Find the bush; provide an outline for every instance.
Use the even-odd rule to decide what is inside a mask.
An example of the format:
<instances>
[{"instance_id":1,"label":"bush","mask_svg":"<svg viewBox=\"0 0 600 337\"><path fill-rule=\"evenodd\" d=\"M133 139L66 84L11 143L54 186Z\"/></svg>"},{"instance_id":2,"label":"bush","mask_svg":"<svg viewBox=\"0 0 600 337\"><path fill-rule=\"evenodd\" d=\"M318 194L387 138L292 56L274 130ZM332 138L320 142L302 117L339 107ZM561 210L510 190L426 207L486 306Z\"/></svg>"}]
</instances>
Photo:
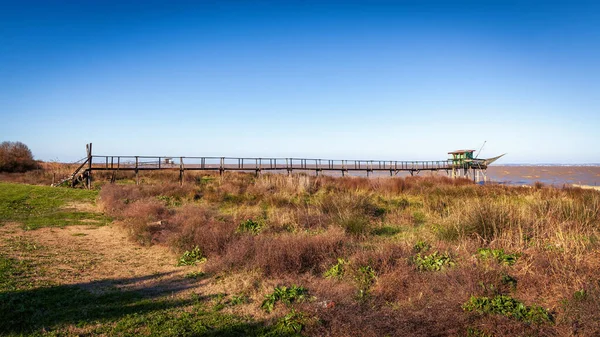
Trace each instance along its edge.
<instances>
[{"instance_id":1,"label":"bush","mask_svg":"<svg viewBox=\"0 0 600 337\"><path fill-rule=\"evenodd\" d=\"M238 227L236 231L240 233L245 232L251 233L251 234L255 235L259 234L263 227L260 223L255 221L251 219L247 219L247 220L241 223Z\"/></svg>"},{"instance_id":2,"label":"bush","mask_svg":"<svg viewBox=\"0 0 600 337\"><path fill-rule=\"evenodd\" d=\"M413 259L414 263L419 271L440 271L447 266L452 266L455 264L453 260L449 254L446 253L440 254L437 251L429 255L423 255L419 252Z\"/></svg>"},{"instance_id":3,"label":"bush","mask_svg":"<svg viewBox=\"0 0 600 337\"><path fill-rule=\"evenodd\" d=\"M301 286L293 285L289 287L285 286L280 286L276 287L272 293L267 295L261 305L261 308L268 312L273 311L275 304L280 301L285 304L289 305L295 302L303 301L308 295L308 290Z\"/></svg>"},{"instance_id":4,"label":"bush","mask_svg":"<svg viewBox=\"0 0 600 337\"><path fill-rule=\"evenodd\" d=\"M481 314L498 314L517 319L521 321L538 324L548 322L553 323L553 316L546 310L539 306L527 306L521 302L509 296L503 295L498 295L493 298L472 296L463 306L464 311L475 311Z\"/></svg>"},{"instance_id":5,"label":"bush","mask_svg":"<svg viewBox=\"0 0 600 337\"><path fill-rule=\"evenodd\" d=\"M337 260L338 262L329 269L323 274L325 278L331 278L340 279L344 276L345 272L345 267L348 263L349 262L342 258L338 258Z\"/></svg>"},{"instance_id":6,"label":"bush","mask_svg":"<svg viewBox=\"0 0 600 337\"><path fill-rule=\"evenodd\" d=\"M5 141L0 144L0 172L7 172L11 173L16 172L24 172L38 168L38 164L33 158L32 152L30 150L26 145L20 142L13 142Z\"/></svg>"},{"instance_id":7,"label":"bush","mask_svg":"<svg viewBox=\"0 0 600 337\"><path fill-rule=\"evenodd\" d=\"M229 244L226 250L219 260L212 261L208 267L223 270L241 269L245 268L252 269L258 268L266 275L300 274L309 272L316 274L322 274L327 267L326 263L336 257L344 254L344 245L345 237L340 231L330 230L317 235L303 234L284 234L275 236L249 235L242 237L233 244Z\"/></svg>"},{"instance_id":8,"label":"bush","mask_svg":"<svg viewBox=\"0 0 600 337\"><path fill-rule=\"evenodd\" d=\"M505 253L503 249L498 249L482 248L478 250L478 255L483 259L493 259L500 263L511 266L517 261L520 256L519 252L510 254L509 253Z\"/></svg>"},{"instance_id":9,"label":"bush","mask_svg":"<svg viewBox=\"0 0 600 337\"><path fill-rule=\"evenodd\" d=\"M206 259L203 255L202 251L201 250L197 245L193 250L189 251L185 251L178 261L177 266L184 266L195 265L196 263L200 263L206 261Z\"/></svg>"}]
</instances>

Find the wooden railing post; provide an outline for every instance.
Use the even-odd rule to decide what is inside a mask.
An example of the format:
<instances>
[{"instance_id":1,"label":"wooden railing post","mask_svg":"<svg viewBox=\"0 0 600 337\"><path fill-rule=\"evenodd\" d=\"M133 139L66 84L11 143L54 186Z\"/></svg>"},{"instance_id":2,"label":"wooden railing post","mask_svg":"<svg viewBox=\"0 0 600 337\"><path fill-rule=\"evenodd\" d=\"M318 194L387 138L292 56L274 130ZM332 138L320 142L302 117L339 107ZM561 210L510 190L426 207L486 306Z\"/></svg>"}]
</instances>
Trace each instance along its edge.
<instances>
[{"instance_id":1,"label":"wooden railing post","mask_svg":"<svg viewBox=\"0 0 600 337\"><path fill-rule=\"evenodd\" d=\"M88 172L86 178L86 184L88 189L91 189L92 181L92 159L93 161L92 153L92 143L89 143L88 147L87 145L88 167Z\"/></svg>"},{"instance_id":2,"label":"wooden railing post","mask_svg":"<svg viewBox=\"0 0 600 337\"><path fill-rule=\"evenodd\" d=\"M180 171L179 178L180 186L182 186L183 185L184 171L183 157L180 157Z\"/></svg>"},{"instance_id":3,"label":"wooden railing post","mask_svg":"<svg viewBox=\"0 0 600 337\"><path fill-rule=\"evenodd\" d=\"M139 185L139 158L137 155L135 158L135 169L136 185Z\"/></svg>"}]
</instances>

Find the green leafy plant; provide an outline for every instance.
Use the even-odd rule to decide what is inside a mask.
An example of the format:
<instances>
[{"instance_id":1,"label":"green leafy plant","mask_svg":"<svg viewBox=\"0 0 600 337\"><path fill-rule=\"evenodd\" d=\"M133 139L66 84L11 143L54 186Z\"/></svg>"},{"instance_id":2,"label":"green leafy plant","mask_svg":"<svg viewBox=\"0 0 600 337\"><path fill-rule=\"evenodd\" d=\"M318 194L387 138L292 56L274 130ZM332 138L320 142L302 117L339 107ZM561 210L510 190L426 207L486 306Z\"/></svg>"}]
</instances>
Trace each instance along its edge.
<instances>
[{"instance_id":1,"label":"green leafy plant","mask_svg":"<svg viewBox=\"0 0 600 337\"><path fill-rule=\"evenodd\" d=\"M240 294L236 295L233 295L231 300L229 303L230 306L234 306L243 304L248 303L249 303L250 300L248 296L244 294Z\"/></svg>"},{"instance_id":2,"label":"green leafy plant","mask_svg":"<svg viewBox=\"0 0 600 337\"><path fill-rule=\"evenodd\" d=\"M497 314L502 315L522 321L526 322L539 324L548 322L551 323L554 321L553 316L548 311L541 307L536 305L528 306L518 300L506 295L498 295L492 298L488 297L483 297L471 296L469 300L462 305L464 311L475 311L481 314Z\"/></svg>"},{"instance_id":3,"label":"green leafy plant","mask_svg":"<svg viewBox=\"0 0 600 337\"><path fill-rule=\"evenodd\" d=\"M512 289L516 289L517 283L517 279L510 275L506 274L504 274L501 280L502 284L507 285Z\"/></svg>"},{"instance_id":4,"label":"green leafy plant","mask_svg":"<svg viewBox=\"0 0 600 337\"><path fill-rule=\"evenodd\" d=\"M427 251L431 248L431 246L428 242L421 240L419 240L413 247L413 251L416 253L421 253Z\"/></svg>"},{"instance_id":5,"label":"green leafy plant","mask_svg":"<svg viewBox=\"0 0 600 337\"><path fill-rule=\"evenodd\" d=\"M239 233L247 232L252 234L255 235L259 234L262 229L262 224L251 219L247 219L247 220L243 222L238 226L237 231Z\"/></svg>"},{"instance_id":6,"label":"green leafy plant","mask_svg":"<svg viewBox=\"0 0 600 337\"><path fill-rule=\"evenodd\" d=\"M326 271L323 275L326 278L333 278L340 279L344 276L345 272L345 264L346 266L349 262L342 258L338 258L337 261L339 261Z\"/></svg>"},{"instance_id":7,"label":"green leafy plant","mask_svg":"<svg viewBox=\"0 0 600 337\"><path fill-rule=\"evenodd\" d=\"M181 198L177 197L160 195L156 197L158 200L162 201L167 205L165 206L173 207L177 207L182 205L182 203Z\"/></svg>"},{"instance_id":8,"label":"green leafy plant","mask_svg":"<svg viewBox=\"0 0 600 337\"><path fill-rule=\"evenodd\" d=\"M227 295L226 293L219 293L215 295L213 299L214 303L213 308L214 311L219 311L226 307L227 303L226 299L225 299Z\"/></svg>"},{"instance_id":9,"label":"green leafy plant","mask_svg":"<svg viewBox=\"0 0 600 337\"><path fill-rule=\"evenodd\" d=\"M271 312L277 302L282 302L288 305L292 303L301 301L305 300L308 295L308 290L301 286L293 285L289 287L285 286L277 286L271 294L266 295L265 300L262 302L261 307L263 309L267 312Z\"/></svg>"},{"instance_id":10,"label":"green leafy plant","mask_svg":"<svg viewBox=\"0 0 600 337\"><path fill-rule=\"evenodd\" d=\"M587 298L587 294L586 290L582 289L581 290L575 291L573 295L573 299L579 301L583 300Z\"/></svg>"},{"instance_id":11,"label":"green leafy plant","mask_svg":"<svg viewBox=\"0 0 600 337\"><path fill-rule=\"evenodd\" d=\"M423 255L419 253L413 257L413 262L419 271L439 271L447 267L455 266L455 263L451 256L447 253L441 254L437 251L429 255Z\"/></svg>"},{"instance_id":12,"label":"green leafy plant","mask_svg":"<svg viewBox=\"0 0 600 337\"><path fill-rule=\"evenodd\" d=\"M205 273L201 271L197 271L195 272L191 272L185 275L185 278L194 279L199 279L204 277L205 275L206 277L206 273Z\"/></svg>"},{"instance_id":13,"label":"green leafy plant","mask_svg":"<svg viewBox=\"0 0 600 337\"><path fill-rule=\"evenodd\" d=\"M194 265L198 263L201 263L206 261L206 257L204 257L202 251L197 245L193 250L189 251L185 251L178 261L177 266L183 266Z\"/></svg>"},{"instance_id":14,"label":"green leafy plant","mask_svg":"<svg viewBox=\"0 0 600 337\"><path fill-rule=\"evenodd\" d=\"M358 298L363 299L369 295L370 289L375 282L377 276L375 270L370 266L362 266L358 268L358 269L354 277L358 287Z\"/></svg>"},{"instance_id":15,"label":"green leafy plant","mask_svg":"<svg viewBox=\"0 0 600 337\"><path fill-rule=\"evenodd\" d=\"M505 253L503 249L480 248L477 253L480 258L485 259L493 259L500 263L504 264L509 266L515 264L521 254L517 253Z\"/></svg>"},{"instance_id":16,"label":"green leafy plant","mask_svg":"<svg viewBox=\"0 0 600 337\"><path fill-rule=\"evenodd\" d=\"M286 315L278 320L274 327L274 332L281 336L293 335L298 334L302 331L306 323L306 317L302 312L298 312L292 309L291 312Z\"/></svg>"}]
</instances>

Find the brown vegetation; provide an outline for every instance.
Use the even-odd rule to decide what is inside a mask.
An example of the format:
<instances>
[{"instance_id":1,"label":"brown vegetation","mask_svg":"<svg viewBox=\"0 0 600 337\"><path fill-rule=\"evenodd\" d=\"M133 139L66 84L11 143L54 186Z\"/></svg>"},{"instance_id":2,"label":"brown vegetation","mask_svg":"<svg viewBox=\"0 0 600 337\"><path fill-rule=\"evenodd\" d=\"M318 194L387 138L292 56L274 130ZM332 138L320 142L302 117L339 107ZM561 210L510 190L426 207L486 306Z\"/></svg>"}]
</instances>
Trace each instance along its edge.
<instances>
[{"instance_id":1,"label":"brown vegetation","mask_svg":"<svg viewBox=\"0 0 600 337\"><path fill-rule=\"evenodd\" d=\"M304 329L306 334L340 336L353 335L372 336L391 335L438 336L595 335L600 333L598 306L600 296L597 272L600 262L597 251L600 220L600 192L572 188L558 189L541 185L534 188L472 185L469 181L434 177L386 178L343 178L271 175L256 177L246 174L228 174L223 177L188 175L184 185L103 185L100 199L106 212L120 219L136 240L145 244L165 244L180 253L198 246L209 260L203 269L211 275L227 275L241 281L247 274L254 284L300 284L309 289L312 299L293 306L311 318ZM529 306L540 306L546 310L548 320L532 323L507 315L468 311L462 306L473 296L493 298L500 295L509 296ZM494 258L482 257L481 247L497 253ZM147 181L158 178L147 176Z\"/></svg>"},{"instance_id":2,"label":"brown vegetation","mask_svg":"<svg viewBox=\"0 0 600 337\"><path fill-rule=\"evenodd\" d=\"M11 173L18 172L26 172L38 168L38 163L33 158L32 152L30 150L26 145L20 142L13 142L5 141L0 144L0 172L7 172Z\"/></svg>"}]
</instances>

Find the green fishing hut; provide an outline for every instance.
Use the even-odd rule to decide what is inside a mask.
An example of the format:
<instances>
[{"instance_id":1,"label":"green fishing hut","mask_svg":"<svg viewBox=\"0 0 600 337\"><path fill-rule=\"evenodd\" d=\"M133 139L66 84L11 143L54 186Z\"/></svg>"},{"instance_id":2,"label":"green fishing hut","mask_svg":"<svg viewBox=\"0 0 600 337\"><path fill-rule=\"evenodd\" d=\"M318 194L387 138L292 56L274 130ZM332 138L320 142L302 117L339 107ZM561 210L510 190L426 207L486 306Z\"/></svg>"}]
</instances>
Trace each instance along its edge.
<instances>
[{"instance_id":1,"label":"green fishing hut","mask_svg":"<svg viewBox=\"0 0 600 337\"><path fill-rule=\"evenodd\" d=\"M473 154L475 150L455 150L457 151L450 152L447 154L451 155L451 158L453 166L465 167L468 166L468 163L472 162L474 158Z\"/></svg>"}]
</instances>

